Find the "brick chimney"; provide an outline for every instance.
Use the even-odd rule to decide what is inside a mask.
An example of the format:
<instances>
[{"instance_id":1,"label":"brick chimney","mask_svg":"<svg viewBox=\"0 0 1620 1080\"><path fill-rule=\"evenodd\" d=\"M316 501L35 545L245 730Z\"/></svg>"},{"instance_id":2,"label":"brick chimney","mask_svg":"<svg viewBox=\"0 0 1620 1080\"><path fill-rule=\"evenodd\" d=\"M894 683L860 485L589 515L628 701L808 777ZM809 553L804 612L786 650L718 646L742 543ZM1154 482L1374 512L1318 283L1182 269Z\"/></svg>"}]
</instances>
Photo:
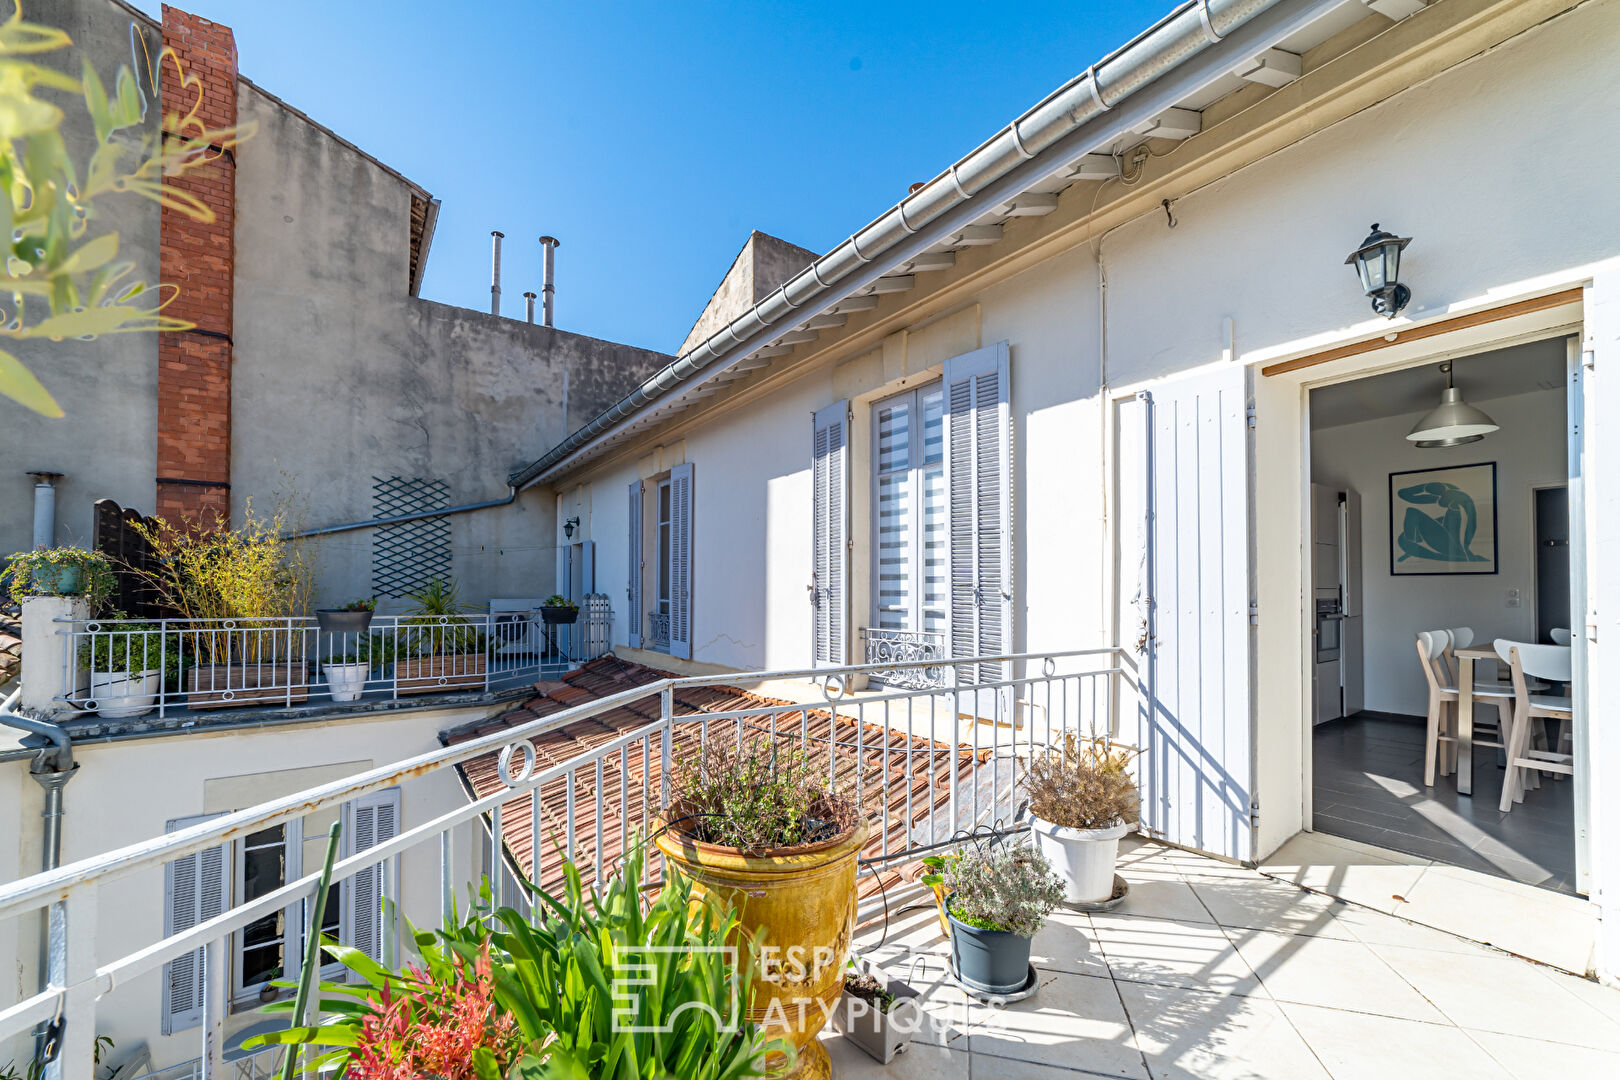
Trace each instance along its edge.
<instances>
[{"instance_id":1,"label":"brick chimney","mask_svg":"<svg viewBox=\"0 0 1620 1080\"><path fill-rule=\"evenodd\" d=\"M231 150L216 150L213 162L163 181L194 196L213 211L214 221L204 223L166 206L161 209L160 280L180 290L164 312L195 324L193 331L158 334L157 514L171 521L213 525L216 513L228 521L230 510L231 397L234 264L235 157ZM162 36L166 52L161 65L160 96L164 115L178 114L177 131L163 130L164 140L194 137L199 126L213 130L235 127L237 111L237 53L231 29L165 4L162 8Z\"/></svg>"}]
</instances>

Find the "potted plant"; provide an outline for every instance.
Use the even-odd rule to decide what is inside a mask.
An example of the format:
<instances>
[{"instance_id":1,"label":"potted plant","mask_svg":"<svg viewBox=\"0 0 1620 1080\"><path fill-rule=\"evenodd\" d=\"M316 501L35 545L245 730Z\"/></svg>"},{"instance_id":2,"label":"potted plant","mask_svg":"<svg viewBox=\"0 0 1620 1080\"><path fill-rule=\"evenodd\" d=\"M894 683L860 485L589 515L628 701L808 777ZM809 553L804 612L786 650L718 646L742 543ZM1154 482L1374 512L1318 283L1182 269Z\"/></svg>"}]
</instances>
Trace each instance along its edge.
<instances>
[{"instance_id":1,"label":"potted plant","mask_svg":"<svg viewBox=\"0 0 1620 1080\"><path fill-rule=\"evenodd\" d=\"M852 798L827 786L828 766L795 747L760 736L751 740L715 739L698 753L686 755L675 772L672 799L654 834L668 866L691 878L696 893L737 909L739 925L733 944L761 956L761 977L751 996L748 1017L795 1048L793 1054L774 1054L769 1065L775 1077L795 1060L790 1076L825 1077L831 1066L817 1036L843 989L843 972L856 917L856 861L869 833L864 814Z\"/></svg>"},{"instance_id":2,"label":"potted plant","mask_svg":"<svg viewBox=\"0 0 1620 1080\"><path fill-rule=\"evenodd\" d=\"M133 568L166 606L191 623L181 627L178 636L187 666L187 705L191 708L218 708L265 702L300 703L308 699L308 663L315 631L298 625L295 619L306 612L314 575L314 551L302 541L287 538L291 529L283 514L262 518L248 505L241 525L229 529L221 518L212 529L158 520L133 526L152 549L151 563Z\"/></svg>"},{"instance_id":3,"label":"potted plant","mask_svg":"<svg viewBox=\"0 0 1620 1080\"><path fill-rule=\"evenodd\" d=\"M84 596L93 610L116 590L116 581L111 563L104 553L72 547L60 547L20 552L9 557L3 575L9 580L9 595L18 603L31 596Z\"/></svg>"},{"instance_id":4,"label":"potted plant","mask_svg":"<svg viewBox=\"0 0 1620 1080\"><path fill-rule=\"evenodd\" d=\"M434 578L421 590L410 595L413 606L399 622L395 648L395 681L398 692L404 694L429 693L485 685L488 646L487 635L464 614L471 609L460 601L458 584Z\"/></svg>"},{"instance_id":5,"label":"potted plant","mask_svg":"<svg viewBox=\"0 0 1620 1080\"><path fill-rule=\"evenodd\" d=\"M180 668L179 650L172 645L165 650L161 623L130 619L114 612L113 617L89 624L88 631L79 644L78 659L81 668L90 671L90 694L100 715L108 719L141 716L152 709L162 688L166 666L170 675L177 676Z\"/></svg>"},{"instance_id":6,"label":"potted plant","mask_svg":"<svg viewBox=\"0 0 1620 1080\"><path fill-rule=\"evenodd\" d=\"M334 608L317 609L316 616L319 629L329 634L366 634L369 630L376 604L375 599L356 599Z\"/></svg>"},{"instance_id":7,"label":"potted plant","mask_svg":"<svg viewBox=\"0 0 1620 1080\"><path fill-rule=\"evenodd\" d=\"M1137 750L1101 738L1083 739L1069 731L1061 744L1031 758L1026 779L1035 845L1063 879L1066 902L1092 904L1108 901L1113 895L1118 842L1137 823L1140 799L1128 767Z\"/></svg>"},{"instance_id":8,"label":"potted plant","mask_svg":"<svg viewBox=\"0 0 1620 1080\"><path fill-rule=\"evenodd\" d=\"M547 625L573 624L578 620L579 608L574 602L565 598L559 594L554 594L543 602L541 610L543 620Z\"/></svg>"},{"instance_id":9,"label":"potted plant","mask_svg":"<svg viewBox=\"0 0 1620 1080\"><path fill-rule=\"evenodd\" d=\"M332 701L356 701L362 696L371 671L372 637L368 635L359 639L353 648L331 653L322 664L322 670L327 682L330 696Z\"/></svg>"},{"instance_id":10,"label":"potted plant","mask_svg":"<svg viewBox=\"0 0 1620 1080\"><path fill-rule=\"evenodd\" d=\"M952 966L957 979L970 990L989 995L1008 995L1023 991L1030 981L1030 943L1048 915L1063 901L1063 884L1038 850L1005 842L982 846L977 845L940 859L935 872L923 880L938 876L946 894L946 912L950 927Z\"/></svg>"},{"instance_id":11,"label":"potted plant","mask_svg":"<svg viewBox=\"0 0 1620 1080\"><path fill-rule=\"evenodd\" d=\"M844 981L843 991L833 1012L833 1024L848 1038L874 1059L886 1065L907 1048L911 1039L923 1022L919 993L904 981L884 977L870 964L863 961L858 969L853 960Z\"/></svg>"}]
</instances>

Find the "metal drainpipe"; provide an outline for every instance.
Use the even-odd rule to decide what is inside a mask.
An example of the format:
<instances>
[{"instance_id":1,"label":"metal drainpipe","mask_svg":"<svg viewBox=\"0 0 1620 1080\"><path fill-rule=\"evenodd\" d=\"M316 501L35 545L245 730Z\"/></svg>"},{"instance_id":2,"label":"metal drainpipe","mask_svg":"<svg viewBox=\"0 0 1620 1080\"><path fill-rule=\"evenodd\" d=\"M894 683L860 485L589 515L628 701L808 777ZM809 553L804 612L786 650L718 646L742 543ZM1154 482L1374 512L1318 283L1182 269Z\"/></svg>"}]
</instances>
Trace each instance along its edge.
<instances>
[{"instance_id":1,"label":"metal drainpipe","mask_svg":"<svg viewBox=\"0 0 1620 1080\"><path fill-rule=\"evenodd\" d=\"M501 277L501 247L504 234L497 230L491 232L493 249L492 256L491 314L500 315Z\"/></svg>"},{"instance_id":2,"label":"metal drainpipe","mask_svg":"<svg viewBox=\"0 0 1620 1080\"><path fill-rule=\"evenodd\" d=\"M543 247L542 316L542 325L549 327L554 326L554 264L555 250L561 244L557 238L548 235L540 237L539 241Z\"/></svg>"},{"instance_id":3,"label":"metal drainpipe","mask_svg":"<svg viewBox=\"0 0 1620 1080\"><path fill-rule=\"evenodd\" d=\"M36 550L53 547L55 543L55 524L56 486L64 474L45 471L34 471L27 474L34 480L33 546Z\"/></svg>"},{"instance_id":4,"label":"metal drainpipe","mask_svg":"<svg viewBox=\"0 0 1620 1080\"><path fill-rule=\"evenodd\" d=\"M518 488L508 483L508 493L504 498L384 518L376 518L311 529L285 535L283 539L299 539L439 517L443 517L485 509L501 507L512 504L517 498Z\"/></svg>"},{"instance_id":5,"label":"metal drainpipe","mask_svg":"<svg viewBox=\"0 0 1620 1080\"><path fill-rule=\"evenodd\" d=\"M48 739L51 746L38 748L38 753L30 769L30 776L44 789L44 807L42 811L42 872L52 871L60 866L64 809L63 789L80 768L73 760L71 736L58 725L18 714L13 710L21 694L20 686L0 706L0 724ZM48 908L41 911L41 934L39 950L39 988L42 992L50 986L50 924ZM45 1033L43 1024L35 1037L43 1042Z\"/></svg>"}]
</instances>

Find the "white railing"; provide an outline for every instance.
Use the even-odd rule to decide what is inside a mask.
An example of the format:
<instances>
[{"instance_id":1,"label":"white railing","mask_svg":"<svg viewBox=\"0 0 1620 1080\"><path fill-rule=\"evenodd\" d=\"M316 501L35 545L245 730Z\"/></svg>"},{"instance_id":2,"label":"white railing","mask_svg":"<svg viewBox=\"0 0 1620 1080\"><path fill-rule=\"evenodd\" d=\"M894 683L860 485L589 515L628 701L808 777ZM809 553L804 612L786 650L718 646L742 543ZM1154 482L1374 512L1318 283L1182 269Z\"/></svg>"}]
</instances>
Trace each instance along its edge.
<instances>
[{"instance_id":1,"label":"white railing","mask_svg":"<svg viewBox=\"0 0 1620 1080\"><path fill-rule=\"evenodd\" d=\"M58 633L68 638L59 700L69 707L113 719L140 715L155 709L160 718L180 709L196 712L257 706L289 708L310 703L374 702L428 694L485 693L528 687L539 679L553 678L608 651L612 616L605 597L592 595L573 623L547 624L539 610L451 616L374 616L365 630L327 631L312 617L197 620L183 619L62 621Z\"/></svg>"},{"instance_id":2,"label":"white railing","mask_svg":"<svg viewBox=\"0 0 1620 1080\"><path fill-rule=\"evenodd\" d=\"M1120 650L1103 649L944 661L947 671L1003 671L1002 681L896 693L850 693L855 681L918 665L882 665L664 680L619 692L513 728L478 737L0 886L0 926L47 914L50 986L0 1011L0 1046L42 1025L55 1024L61 1047L47 1078L90 1076L98 1010L109 1008L108 994L193 953L203 974L200 1078L229 1077L220 1038L231 999L229 968L234 934L279 911L299 926L318 886L318 874L309 874L192 926L165 936L160 924L139 928L111 948L98 939L99 911L119 902L118 883L162 871L163 865L397 785L405 791L406 818L395 836L337 862L332 879L340 883L378 866L400 887L386 915L428 928L449 912L470 881L457 879L467 865L491 866L494 901L528 909L519 872L546 887L556 882L560 853L537 866L519 866L504 842L503 816L526 815L536 851L570 851L588 883L602 882L638 834L645 836L670 798L671 766L713 740L761 735L827 754L829 777L843 775L878 827L862 861L865 874L950 843L974 827L1022 828L1021 780L1030 754L1055 744L1063 732L1112 736L1133 680ZM650 716L650 699L657 699L656 716L559 763L539 768L538 736L633 705ZM496 754L498 782L422 820L409 821L413 786L439 783L448 770ZM822 682L823 701L796 705L760 698L754 707L706 711L702 702L734 702L732 688L811 678ZM645 868L650 879L662 872L656 856Z\"/></svg>"},{"instance_id":3,"label":"white railing","mask_svg":"<svg viewBox=\"0 0 1620 1080\"><path fill-rule=\"evenodd\" d=\"M871 628L862 628L865 645L865 663L870 664L929 662L934 666L899 669L886 674L882 680L885 685L916 689L944 686L946 669L937 665L946 655L945 634L936 632Z\"/></svg>"}]
</instances>

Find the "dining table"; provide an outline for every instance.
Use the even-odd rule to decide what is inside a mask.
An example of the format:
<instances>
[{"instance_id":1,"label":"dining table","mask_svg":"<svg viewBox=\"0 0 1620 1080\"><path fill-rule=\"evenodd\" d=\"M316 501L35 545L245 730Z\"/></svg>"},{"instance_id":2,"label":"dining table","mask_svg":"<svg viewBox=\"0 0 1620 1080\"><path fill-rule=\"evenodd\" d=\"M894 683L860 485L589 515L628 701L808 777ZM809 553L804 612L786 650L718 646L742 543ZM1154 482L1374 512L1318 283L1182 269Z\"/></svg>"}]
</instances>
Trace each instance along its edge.
<instances>
[{"instance_id":1,"label":"dining table","mask_svg":"<svg viewBox=\"0 0 1620 1080\"><path fill-rule=\"evenodd\" d=\"M1476 660L1498 661L1499 657L1493 645L1481 645L1454 649L1458 665L1457 689L1458 693L1458 720L1455 740L1457 793L1461 795L1472 795L1473 767L1474 688L1475 682L1474 664Z\"/></svg>"}]
</instances>

